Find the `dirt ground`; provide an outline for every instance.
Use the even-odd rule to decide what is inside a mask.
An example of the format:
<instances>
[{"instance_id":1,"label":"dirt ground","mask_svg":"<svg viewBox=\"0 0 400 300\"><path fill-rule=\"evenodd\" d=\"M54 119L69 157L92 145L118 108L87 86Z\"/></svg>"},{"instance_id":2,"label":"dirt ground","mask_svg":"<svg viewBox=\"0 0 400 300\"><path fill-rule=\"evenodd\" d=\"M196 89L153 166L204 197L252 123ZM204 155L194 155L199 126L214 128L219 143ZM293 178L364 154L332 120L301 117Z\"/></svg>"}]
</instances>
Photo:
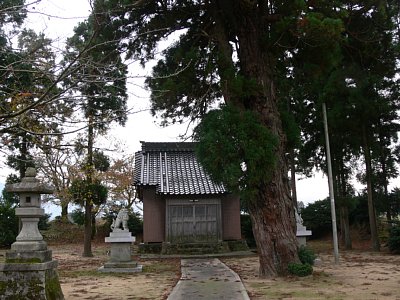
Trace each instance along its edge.
<instances>
[{"instance_id":1,"label":"dirt ground","mask_svg":"<svg viewBox=\"0 0 400 300\"><path fill-rule=\"evenodd\" d=\"M321 262L315 266L313 275L301 278L291 277L272 279L261 279L257 276L258 266L258 257L244 258L232 258L223 260L228 266L239 274L252 300L267 299L326 299L371 300L375 299L400 300L400 255L389 255L386 248L380 253L357 250L347 251L340 251L340 258L339 265L334 265L334 257L326 249L317 255Z\"/></svg>"},{"instance_id":2,"label":"dirt ground","mask_svg":"<svg viewBox=\"0 0 400 300\"><path fill-rule=\"evenodd\" d=\"M65 299L69 300L76 299L118 300L125 299L165 299L171 291L173 287L179 279L180 275L180 259L165 259L161 260L153 259L142 260L138 257L133 257L133 259L143 266L143 272L131 274L99 273L97 269L103 265L108 259L107 252L110 248L104 244L92 244L93 258L85 258L81 256L83 249L82 245L68 245L50 246L49 248L53 250L53 258L59 261L58 271L61 285Z\"/></svg>"},{"instance_id":3,"label":"dirt ground","mask_svg":"<svg viewBox=\"0 0 400 300\"><path fill-rule=\"evenodd\" d=\"M385 299L400 300L400 256L389 255L384 250L381 254L357 250L340 252L340 265L333 265L334 259L329 250L316 251L321 261L319 265L314 267L314 274L303 278L290 277L274 279L262 279L257 276L258 270L258 260L257 256L247 257L235 257L220 259L239 274L252 300L267 299L367 299ZM118 274L100 273L96 270L107 261L108 246L103 243L93 244L93 258L82 258L82 245L69 244L65 245L50 245L49 248L53 250L53 258L58 260L59 264L58 271L63 292L66 299L96 299L101 300L124 299L165 299L168 295L180 277L180 259L142 259L135 257L139 264L143 264L143 272L134 274ZM4 251L0 251L0 259L4 255Z\"/></svg>"}]
</instances>

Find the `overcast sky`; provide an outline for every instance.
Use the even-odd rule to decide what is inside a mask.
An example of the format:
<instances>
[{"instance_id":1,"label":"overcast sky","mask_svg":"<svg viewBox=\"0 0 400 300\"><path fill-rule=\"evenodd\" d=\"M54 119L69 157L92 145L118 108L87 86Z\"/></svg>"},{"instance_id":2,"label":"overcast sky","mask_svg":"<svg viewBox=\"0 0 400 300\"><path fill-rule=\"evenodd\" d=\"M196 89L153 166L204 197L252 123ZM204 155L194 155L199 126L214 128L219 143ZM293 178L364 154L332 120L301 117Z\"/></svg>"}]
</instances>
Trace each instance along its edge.
<instances>
[{"instance_id":1,"label":"overcast sky","mask_svg":"<svg viewBox=\"0 0 400 300\"><path fill-rule=\"evenodd\" d=\"M129 76L136 79L128 79L128 92L129 94L128 107L133 112L124 128L117 126L113 126L110 136L122 139L127 146L128 151L134 152L140 149L140 141L176 141L179 135L184 133L186 129L186 125L177 126L172 126L168 128L161 128L155 118L152 118L149 111L138 113L134 112L145 110L149 108L149 93L143 89L143 82L146 75L149 75L149 70L143 70L138 63L131 63L129 67ZM39 5L35 5L35 9L30 9L31 13L29 18L26 24L36 30L44 33L55 41L55 47L63 47L65 39L73 34L73 28L77 23L86 19L90 12L91 8L88 0L42 0ZM107 136L106 140L111 140Z\"/></svg>"},{"instance_id":2,"label":"overcast sky","mask_svg":"<svg viewBox=\"0 0 400 300\"><path fill-rule=\"evenodd\" d=\"M25 25L44 33L55 41L54 46L61 49L66 38L72 35L74 26L80 21L83 21L90 13L90 6L88 0L42 0L39 4L35 5L29 9L31 13ZM109 135L104 140L105 146L108 147L107 143L115 138L125 145L126 149L126 153L133 153L140 150L140 141L178 141L178 137L186 131L186 125L178 125L162 128L157 125L158 120L152 117L148 111L131 115L125 127L114 126ZM134 81L130 80L129 85L129 97L128 106L135 111L143 110L149 107L148 93L142 88L143 76L149 73L136 64L133 64L130 68L130 76L140 77ZM327 179L318 174L314 178L301 180L297 182L298 192L297 190L298 200L307 203L324 198L328 196L328 186ZM4 182L6 176L6 172L2 172L0 176L0 182Z\"/></svg>"}]
</instances>

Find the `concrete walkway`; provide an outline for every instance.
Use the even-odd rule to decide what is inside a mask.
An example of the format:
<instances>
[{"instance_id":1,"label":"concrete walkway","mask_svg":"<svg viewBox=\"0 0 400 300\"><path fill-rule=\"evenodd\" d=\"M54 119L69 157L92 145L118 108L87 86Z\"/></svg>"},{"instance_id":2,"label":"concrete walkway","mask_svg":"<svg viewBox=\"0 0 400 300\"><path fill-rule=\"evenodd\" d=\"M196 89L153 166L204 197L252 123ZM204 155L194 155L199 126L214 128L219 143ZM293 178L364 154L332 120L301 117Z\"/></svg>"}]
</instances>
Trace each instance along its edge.
<instances>
[{"instance_id":1,"label":"concrete walkway","mask_svg":"<svg viewBox=\"0 0 400 300\"><path fill-rule=\"evenodd\" d=\"M225 299L234 300L248 300L250 299L238 275L224 264L218 258L194 258L190 259L181 259L181 269L182 273L181 278L169 296L167 300L184 300L182 299L199 300Z\"/></svg>"}]
</instances>

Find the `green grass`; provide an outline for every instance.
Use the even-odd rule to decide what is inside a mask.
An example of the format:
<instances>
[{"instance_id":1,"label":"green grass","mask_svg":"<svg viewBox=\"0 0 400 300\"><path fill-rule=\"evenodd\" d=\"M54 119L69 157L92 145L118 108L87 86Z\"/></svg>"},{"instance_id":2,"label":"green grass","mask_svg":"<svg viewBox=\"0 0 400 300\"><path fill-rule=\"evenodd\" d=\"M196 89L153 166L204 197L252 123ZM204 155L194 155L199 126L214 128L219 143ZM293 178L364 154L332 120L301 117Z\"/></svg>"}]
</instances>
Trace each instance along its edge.
<instances>
[{"instance_id":1,"label":"green grass","mask_svg":"<svg viewBox=\"0 0 400 300\"><path fill-rule=\"evenodd\" d=\"M166 272L175 272L176 270L176 263L175 263L172 261L167 260L163 260L161 261L153 261L150 263L143 266L143 272L146 273L157 273L155 274Z\"/></svg>"}]
</instances>

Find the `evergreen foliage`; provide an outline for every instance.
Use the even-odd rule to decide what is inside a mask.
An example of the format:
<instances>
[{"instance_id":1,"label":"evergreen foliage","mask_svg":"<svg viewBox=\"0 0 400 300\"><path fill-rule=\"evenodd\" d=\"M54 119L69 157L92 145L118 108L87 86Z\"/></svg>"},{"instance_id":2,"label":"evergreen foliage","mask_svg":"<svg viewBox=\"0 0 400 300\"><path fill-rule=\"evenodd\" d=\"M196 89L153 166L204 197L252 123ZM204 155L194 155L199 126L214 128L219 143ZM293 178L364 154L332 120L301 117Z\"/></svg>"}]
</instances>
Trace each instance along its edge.
<instances>
[{"instance_id":1,"label":"evergreen foliage","mask_svg":"<svg viewBox=\"0 0 400 300\"><path fill-rule=\"evenodd\" d=\"M3 188L2 195L2 201L3 201L12 205L17 205L19 202L19 197L16 193L12 193L8 192L4 189ZM12 184L20 182L20 178L16 175L15 174L11 174L7 176L6 181L6 185L8 184Z\"/></svg>"},{"instance_id":2,"label":"evergreen foliage","mask_svg":"<svg viewBox=\"0 0 400 300\"><path fill-rule=\"evenodd\" d=\"M0 234L0 247L4 247L9 246L15 241L18 233L18 219L15 214L15 206L9 202L5 201L0 198L0 229L1 227Z\"/></svg>"},{"instance_id":3,"label":"evergreen foliage","mask_svg":"<svg viewBox=\"0 0 400 300\"><path fill-rule=\"evenodd\" d=\"M239 194L244 201L253 201L257 196L259 181L266 180L271 177L271 172L274 168L276 163L275 152L277 144L277 137L272 134L258 119L256 115L250 111L242 112L231 106L224 106L219 110L212 110L203 118L201 123L196 128L194 132L194 139L200 141L197 145L196 152L200 161L216 182L225 184L230 191Z\"/></svg>"},{"instance_id":4,"label":"evergreen foliage","mask_svg":"<svg viewBox=\"0 0 400 300\"><path fill-rule=\"evenodd\" d=\"M126 108L127 95L126 92L126 78L127 68L122 61L120 53L115 46L114 34L108 26L107 19L103 19L103 12L98 2L94 13L85 21L78 24L74 31L74 35L67 40L67 46L64 56L63 66L71 63L75 71L68 74L64 80L64 86L72 93L77 92L81 94L83 98L77 103L82 110L86 119L92 118L92 126L101 133L105 133L109 126L114 122L124 125L127 119ZM104 25L100 32L99 25Z\"/></svg>"},{"instance_id":5,"label":"evergreen foliage","mask_svg":"<svg viewBox=\"0 0 400 300\"><path fill-rule=\"evenodd\" d=\"M71 214L71 217L74 223L81 226L84 225L85 217L84 211L81 210L83 209L77 208L73 210Z\"/></svg>"},{"instance_id":6,"label":"evergreen foliage","mask_svg":"<svg viewBox=\"0 0 400 300\"><path fill-rule=\"evenodd\" d=\"M75 179L71 184L71 186L69 190L71 197L75 203L79 204L83 206L85 202L90 201L96 205L100 205L106 202L108 193L107 187L101 184L100 181L96 180L92 182L88 182L87 180Z\"/></svg>"},{"instance_id":7,"label":"evergreen foliage","mask_svg":"<svg viewBox=\"0 0 400 300\"><path fill-rule=\"evenodd\" d=\"M307 264L313 266L315 261L316 257L315 253L309 248L308 248L305 246L301 246L298 251L299 257L300 260L302 264Z\"/></svg>"},{"instance_id":8,"label":"evergreen foliage","mask_svg":"<svg viewBox=\"0 0 400 300\"><path fill-rule=\"evenodd\" d=\"M31 30L18 27L13 28L12 34L16 39L6 36L10 27L2 31L0 20L0 36L4 36L4 41L0 42L0 75L1 79L0 84L0 134L0 138L5 150L9 152L7 159L7 165L19 172L19 177L23 178L26 168L33 166L33 150L45 147L53 137L42 135L47 132L59 132L59 126L70 115L71 111L66 105L68 101L59 97L61 92L56 83L56 72L55 57L50 39L46 38L43 33L38 34ZM9 13L12 17L4 19L15 21L14 25L20 24L26 12L22 1L2 1L2 17Z\"/></svg>"},{"instance_id":9,"label":"evergreen foliage","mask_svg":"<svg viewBox=\"0 0 400 300\"><path fill-rule=\"evenodd\" d=\"M98 150L95 150L93 154L93 160L94 168L99 171L101 172L105 172L109 169L110 165L110 160L108 156L107 156L102 152Z\"/></svg>"},{"instance_id":10,"label":"evergreen foliage","mask_svg":"<svg viewBox=\"0 0 400 300\"><path fill-rule=\"evenodd\" d=\"M360 194L362 195L357 196L357 204L355 208L350 212L350 218L353 224L361 225L365 224L369 224L368 212L368 208L367 197L366 193Z\"/></svg>"},{"instance_id":11,"label":"evergreen foliage","mask_svg":"<svg viewBox=\"0 0 400 300\"><path fill-rule=\"evenodd\" d=\"M0 11L2 12L0 16L0 27L7 23L13 23L16 25L21 25L23 21L26 16L26 7L24 6L25 0L4 0L0 2Z\"/></svg>"},{"instance_id":12,"label":"evergreen foliage","mask_svg":"<svg viewBox=\"0 0 400 300\"><path fill-rule=\"evenodd\" d=\"M353 205L344 201L353 197L350 180L355 174L355 162L357 158L364 160L365 166L361 171L362 182L368 185L368 201L372 239L375 250L379 249L374 208L383 197L374 199L376 191L387 196L389 178L397 177L397 171L394 164L395 152L393 145L397 142L399 129L397 112L399 105L396 59L399 45L396 36L396 20L399 15L399 6L392 1L356 1L357 4L339 0L336 4L344 9L338 9L344 26L341 41L332 53L335 60L328 68L318 69L318 64L309 65L309 60L304 58L314 54L312 49L300 48L299 55L292 55L295 59L291 60L288 67L293 69L288 80L298 82L291 85L287 93L281 93L288 101L302 132L302 140L297 161L299 169L309 170L310 165L326 170L323 132L321 124L321 102L327 103L335 197L341 199L340 220L346 222L347 211Z\"/></svg>"},{"instance_id":13,"label":"evergreen foliage","mask_svg":"<svg viewBox=\"0 0 400 300\"><path fill-rule=\"evenodd\" d=\"M319 200L309 204L301 210L301 216L303 220L304 224L308 229L312 231L312 237L315 238L321 237L332 230L331 215L331 208L330 201L328 198L324 200Z\"/></svg>"},{"instance_id":14,"label":"evergreen foliage","mask_svg":"<svg viewBox=\"0 0 400 300\"><path fill-rule=\"evenodd\" d=\"M300 277L304 277L312 274L313 272L313 268L310 264L296 263L290 263L288 266L288 270L290 274L295 275Z\"/></svg>"},{"instance_id":15,"label":"evergreen foliage","mask_svg":"<svg viewBox=\"0 0 400 300\"><path fill-rule=\"evenodd\" d=\"M289 241L295 239L289 228L295 224L285 224L286 220L294 218L291 208L295 204L288 198L286 161L284 157L289 150L299 156L294 161L309 172L313 166L324 169L324 142L321 121L321 102L327 102L329 119L336 121L332 131L337 147L334 152L336 188L341 191L343 201L352 195L348 179L351 175L350 157L363 155L369 166L371 160L369 157L380 121L386 116L387 124L393 124L393 118L385 112L393 112L392 97L395 93L390 93L395 72L395 21L399 15L398 6L393 0L383 1L236 1L218 0L205 2L193 1L140 1L132 3L118 0L111 0L106 3L112 13L117 36L122 37L119 47L127 51L127 57L139 58L143 64L154 58L159 59L146 83L150 87L153 113L163 117L163 124L180 122L186 117L192 121L201 119L195 135L200 144L199 153L205 166L218 182L222 182L233 191L239 191L247 204L254 224L256 238L260 243L260 250L261 274L287 273L287 263L294 260L295 247L275 245L271 250L272 236L285 235ZM247 145L241 138L248 139L250 126L226 121L230 118L244 124L249 111L255 120L269 131L262 131L259 145ZM157 52L160 42L173 34L180 36L161 53ZM260 160L261 146L271 145L274 158L268 157ZM238 135L229 130L230 126L240 131ZM299 147L297 142L300 129L302 141ZM227 111L235 108L228 119ZM393 140L393 135L389 134L386 138ZM226 143L220 144L218 138Z\"/></svg>"},{"instance_id":16,"label":"evergreen foliage","mask_svg":"<svg viewBox=\"0 0 400 300\"><path fill-rule=\"evenodd\" d=\"M146 83L151 90L152 113L163 117L163 124L181 122L187 117L193 122L201 121L194 134L200 143L198 151L205 166L216 180L241 195L255 223L255 237L260 243L261 275L285 274L288 262L296 258L294 243L272 243L272 237L285 235L284 241L296 239L291 229L294 225L293 206L287 187L286 155L290 152L293 168L308 173L314 168L325 170L323 133L321 123L321 102L327 103L331 139L335 190L343 223L347 223L354 195L350 180L354 173L354 161L361 158L366 164L358 178L367 185L368 212L374 249L379 250L379 241L376 232L375 207L385 212L389 219L397 214L388 187L389 179L398 176L396 163L398 149L392 146L398 139L398 124L399 94L397 77L399 45L398 31L399 7L397 0L340 1L230 1L226 0L198 1L147 1L95 0L91 17L76 27L74 36L69 39L63 66L75 71L64 73L64 87L82 98L74 103L80 108L88 125L87 135L82 139L81 148L88 151L83 171L88 191L95 182L96 153L93 148L96 135L105 133L112 121L122 124L126 121L126 68L120 56L123 51L127 58L138 58L143 65L156 57L158 61ZM20 42L21 51L14 51L4 33L4 24L20 25L25 15L21 0L5 0L0 5L0 61L2 66L12 65L29 72L15 72L6 67L0 69L0 97L0 126L10 129L2 138L3 143L16 153L8 162L19 170L21 178L32 156L30 149L42 141L31 136L28 131L13 130L15 125L40 131L50 128L57 132L56 122L40 122L42 115L49 116L55 111L48 101L58 94L53 76L51 51L46 51L46 38L26 31ZM47 105L21 113L24 109L37 100L36 93ZM174 42L159 52L160 41L178 35ZM87 220L89 224L93 202L87 193ZM19 118L1 117L17 111ZM44 62L48 68L41 69L35 62ZM46 92L43 87L48 84L55 88ZM60 115L68 115L66 108ZM29 60L31 52L35 59ZM45 76L31 76L39 73Z\"/></svg>"},{"instance_id":17,"label":"evergreen foliage","mask_svg":"<svg viewBox=\"0 0 400 300\"><path fill-rule=\"evenodd\" d=\"M113 19L105 7L106 1L100 0L93 2L93 11L87 20L79 23L74 30L74 35L67 40L67 46L64 55L63 65L76 69L64 77L64 86L71 94L78 93L82 98L76 104L83 114L84 120L87 124L87 129L78 146L81 150L85 150L85 163L82 169L84 178L77 181L71 186L71 192L85 209L84 248L83 256L93 256L91 249L91 239L94 234L95 219L93 210L94 206L105 202L107 195L107 190L95 175L95 170L106 170L110 166L103 153L95 151L95 139L97 135L104 135L110 127L113 122L124 125L127 119L127 94L126 89L127 67L123 62L118 45L119 40L113 24Z\"/></svg>"},{"instance_id":18,"label":"evergreen foliage","mask_svg":"<svg viewBox=\"0 0 400 300\"><path fill-rule=\"evenodd\" d=\"M389 249L392 253L399 254L400 254L400 222L397 222L397 225L396 225L391 228L389 237L388 241L388 245Z\"/></svg>"},{"instance_id":19,"label":"evergreen foliage","mask_svg":"<svg viewBox=\"0 0 400 300\"><path fill-rule=\"evenodd\" d=\"M39 230L46 230L50 228L49 220L51 216L50 214L43 214L45 215L39 218L38 227Z\"/></svg>"},{"instance_id":20,"label":"evergreen foliage","mask_svg":"<svg viewBox=\"0 0 400 300\"><path fill-rule=\"evenodd\" d=\"M15 214L15 209L19 203L19 199L18 194L6 192L4 188L2 191L2 196L0 196L0 247L7 247L11 245L16 239L18 232L19 224L17 216ZM16 183L21 181L18 176L10 174L6 180L6 184L11 184Z\"/></svg>"}]
</instances>

